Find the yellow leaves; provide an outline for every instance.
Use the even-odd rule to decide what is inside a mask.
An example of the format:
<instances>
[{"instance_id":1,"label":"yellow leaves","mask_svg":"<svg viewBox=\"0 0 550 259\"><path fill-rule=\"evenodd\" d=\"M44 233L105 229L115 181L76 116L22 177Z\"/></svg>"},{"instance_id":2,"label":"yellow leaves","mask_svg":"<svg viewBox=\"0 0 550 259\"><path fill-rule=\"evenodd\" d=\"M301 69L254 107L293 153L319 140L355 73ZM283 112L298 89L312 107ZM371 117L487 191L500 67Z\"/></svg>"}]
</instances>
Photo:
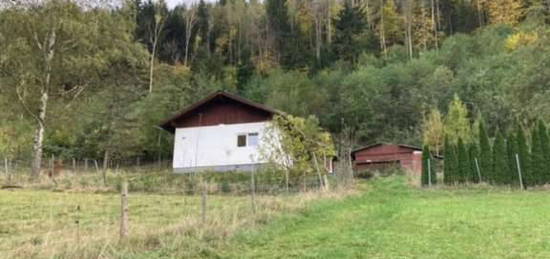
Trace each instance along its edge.
<instances>
[{"instance_id":1,"label":"yellow leaves","mask_svg":"<svg viewBox=\"0 0 550 259\"><path fill-rule=\"evenodd\" d=\"M486 5L491 23L496 24L501 24L516 25L521 19L525 13L525 9L524 5L523 0L490 0L492 1L487 1Z\"/></svg>"},{"instance_id":2,"label":"yellow leaves","mask_svg":"<svg viewBox=\"0 0 550 259\"><path fill-rule=\"evenodd\" d=\"M468 111L466 106L460 99L457 95L455 95L453 101L449 104L449 108L447 116L445 120L445 134L449 139L452 143L458 143L458 140L461 139L466 143L471 143L472 139L469 117Z\"/></svg>"},{"instance_id":3,"label":"yellow leaves","mask_svg":"<svg viewBox=\"0 0 550 259\"><path fill-rule=\"evenodd\" d=\"M524 46L529 45L535 43L538 39L538 34L534 32L518 32L506 38L505 48L511 51L512 51Z\"/></svg>"},{"instance_id":4,"label":"yellow leaves","mask_svg":"<svg viewBox=\"0 0 550 259\"><path fill-rule=\"evenodd\" d=\"M432 109L428 115L423 118L423 123L422 127L423 133L423 143L428 146L434 151L435 151L437 155L442 148L444 140L444 126L443 119L441 113L436 109Z\"/></svg>"},{"instance_id":5,"label":"yellow leaves","mask_svg":"<svg viewBox=\"0 0 550 259\"><path fill-rule=\"evenodd\" d=\"M313 173L315 169L313 157L330 157L335 155L335 149L331 135L320 127L317 118L313 116L307 118L297 117L290 115L284 116L275 116L273 121L277 131L281 133L281 137L280 141L282 146L283 151L286 155L291 156L293 167L299 171Z\"/></svg>"}]
</instances>

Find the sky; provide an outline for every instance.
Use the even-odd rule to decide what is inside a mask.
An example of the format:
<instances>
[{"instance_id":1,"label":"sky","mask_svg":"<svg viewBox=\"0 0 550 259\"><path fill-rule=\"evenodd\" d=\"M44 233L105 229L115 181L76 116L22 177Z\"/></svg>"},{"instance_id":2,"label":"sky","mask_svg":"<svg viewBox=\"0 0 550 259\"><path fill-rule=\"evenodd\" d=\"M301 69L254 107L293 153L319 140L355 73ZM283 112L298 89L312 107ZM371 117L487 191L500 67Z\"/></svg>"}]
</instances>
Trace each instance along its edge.
<instances>
[{"instance_id":1,"label":"sky","mask_svg":"<svg viewBox=\"0 0 550 259\"><path fill-rule=\"evenodd\" d=\"M175 7L178 3L179 4L183 3L188 4L200 1L198 0L165 0L167 4L168 7L171 8ZM215 2L215 0L204 0L207 2Z\"/></svg>"}]
</instances>

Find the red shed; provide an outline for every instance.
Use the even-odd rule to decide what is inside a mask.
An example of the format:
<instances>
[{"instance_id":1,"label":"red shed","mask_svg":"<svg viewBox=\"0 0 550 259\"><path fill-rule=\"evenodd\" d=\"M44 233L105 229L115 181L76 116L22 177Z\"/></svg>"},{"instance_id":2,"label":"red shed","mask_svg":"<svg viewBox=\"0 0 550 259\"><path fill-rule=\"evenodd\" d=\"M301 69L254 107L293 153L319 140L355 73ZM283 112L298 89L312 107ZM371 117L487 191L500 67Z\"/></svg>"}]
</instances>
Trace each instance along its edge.
<instances>
[{"instance_id":1,"label":"red shed","mask_svg":"<svg viewBox=\"0 0 550 259\"><path fill-rule=\"evenodd\" d=\"M398 166L416 174L420 175L422 170L422 149L414 146L399 144L388 144L378 143L353 150L351 154L353 162L354 170L358 171L370 169L381 169L394 166Z\"/></svg>"}]
</instances>

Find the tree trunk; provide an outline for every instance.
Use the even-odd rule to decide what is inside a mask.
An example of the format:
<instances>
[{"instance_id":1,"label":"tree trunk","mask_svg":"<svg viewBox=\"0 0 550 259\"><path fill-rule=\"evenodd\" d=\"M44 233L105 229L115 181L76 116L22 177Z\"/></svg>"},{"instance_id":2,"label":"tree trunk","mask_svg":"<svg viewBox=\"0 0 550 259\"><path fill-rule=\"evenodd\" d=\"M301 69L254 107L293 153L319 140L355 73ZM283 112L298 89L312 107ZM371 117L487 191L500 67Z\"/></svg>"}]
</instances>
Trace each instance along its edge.
<instances>
[{"instance_id":1,"label":"tree trunk","mask_svg":"<svg viewBox=\"0 0 550 259\"><path fill-rule=\"evenodd\" d=\"M406 30L407 38L407 43L408 47L409 57L412 61L413 57L412 34L412 18L413 6L412 0L409 0L408 4L407 21L407 26Z\"/></svg>"},{"instance_id":2,"label":"tree trunk","mask_svg":"<svg viewBox=\"0 0 550 259\"><path fill-rule=\"evenodd\" d=\"M380 0L380 14L381 18L380 23L380 38L383 51L385 59L386 57L387 59L387 46L385 36L384 16L384 1L382 0Z\"/></svg>"},{"instance_id":3,"label":"tree trunk","mask_svg":"<svg viewBox=\"0 0 550 259\"><path fill-rule=\"evenodd\" d=\"M438 33L438 29L436 21L436 15L435 4L435 0L431 0L431 11L432 29L434 34L434 38L435 48L438 49L439 47Z\"/></svg>"},{"instance_id":4,"label":"tree trunk","mask_svg":"<svg viewBox=\"0 0 550 259\"><path fill-rule=\"evenodd\" d=\"M480 0L476 0L477 8L478 17L479 27L481 27L485 24L483 24L483 19L482 14L483 16Z\"/></svg>"},{"instance_id":5,"label":"tree trunk","mask_svg":"<svg viewBox=\"0 0 550 259\"><path fill-rule=\"evenodd\" d=\"M150 58L150 62L149 81L149 94L152 93L153 89L154 73L154 66L155 56L157 45L158 39L155 39L153 43L152 53L151 53Z\"/></svg>"},{"instance_id":6,"label":"tree trunk","mask_svg":"<svg viewBox=\"0 0 550 259\"><path fill-rule=\"evenodd\" d=\"M322 33L321 29L322 29L320 18L316 17L315 19L315 23L316 41L315 48L316 54L316 58L319 63L321 60L321 49Z\"/></svg>"},{"instance_id":7,"label":"tree trunk","mask_svg":"<svg viewBox=\"0 0 550 259\"><path fill-rule=\"evenodd\" d=\"M37 127L34 139L33 152L32 175L35 179L39 177L42 162L43 148L44 135L46 127L44 121L45 121L49 96L47 91L43 90L41 96L40 101L40 105L37 123ZM50 75L47 75L47 81L49 82Z\"/></svg>"},{"instance_id":8,"label":"tree trunk","mask_svg":"<svg viewBox=\"0 0 550 259\"><path fill-rule=\"evenodd\" d=\"M321 174L321 171L319 166L317 157L315 153L312 153L314 160L315 167L318 175L319 181L320 189L324 190L326 189L324 184L323 182L323 178Z\"/></svg>"}]
</instances>

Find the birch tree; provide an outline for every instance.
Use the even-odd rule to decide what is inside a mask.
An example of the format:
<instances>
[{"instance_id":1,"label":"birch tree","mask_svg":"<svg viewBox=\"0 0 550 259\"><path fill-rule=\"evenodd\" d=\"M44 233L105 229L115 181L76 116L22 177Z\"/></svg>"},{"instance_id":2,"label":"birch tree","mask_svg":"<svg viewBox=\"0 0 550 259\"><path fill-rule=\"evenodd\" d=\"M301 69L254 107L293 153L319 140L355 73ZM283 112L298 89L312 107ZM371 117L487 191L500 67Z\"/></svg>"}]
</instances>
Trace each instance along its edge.
<instances>
[{"instance_id":1,"label":"birch tree","mask_svg":"<svg viewBox=\"0 0 550 259\"><path fill-rule=\"evenodd\" d=\"M185 46L184 65L186 66L188 65L190 50L191 41L194 36L194 32L197 21L196 10L197 9L192 6L187 10L186 10L184 14L185 20Z\"/></svg>"},{"instance_id":2,"label":"birch tree","mask_svg":"<svg viewBox=\"0 0 550 259\"><path fill-rule=\"evenodd\" d=\"M100 86L100 80L109 70L109 62L120 62L128 52L139 51L140 47L130 41L132 29L124 15L115 15L108 11L100 9L85 11L73 2L51 0L39 5L31 5L3 10L0 21L0 41L5 51L0 59L0 68L7 76L2 78L2 83L15 93L20 104L35 123L32 166L32 174L34 178L38 177L42 166L43 144L47 127L48 112L51 104L64 105L67 110L73 100L79 96L88 88Z\"/></svg>"}]
</instances>

